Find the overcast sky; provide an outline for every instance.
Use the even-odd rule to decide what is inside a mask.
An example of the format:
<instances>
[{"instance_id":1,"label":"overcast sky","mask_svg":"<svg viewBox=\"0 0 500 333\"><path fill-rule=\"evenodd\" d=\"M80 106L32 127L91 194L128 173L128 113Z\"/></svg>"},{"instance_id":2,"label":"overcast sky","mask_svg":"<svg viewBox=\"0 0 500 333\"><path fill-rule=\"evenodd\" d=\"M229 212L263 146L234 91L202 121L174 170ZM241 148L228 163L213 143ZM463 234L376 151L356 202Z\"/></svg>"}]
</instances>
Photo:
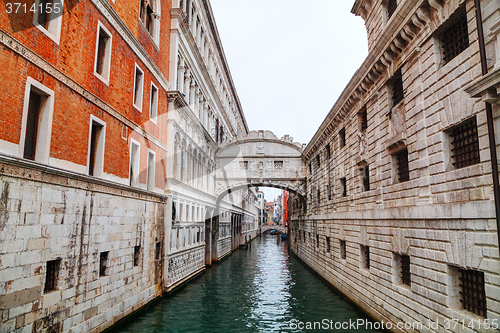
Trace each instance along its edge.
<instances>
[{"instance_id":1,"label":"overcast sky","mask_svg":"<svg viewBox=\"0 0 500 333\"><path fill-rule=\"evenodd\" d=\"M367 55L366 32L362 18L349 13L355 0L210 0L225 53L242 107L250 130L271 130L280 138L285 134L290 134L297 142L308 143L353 75ZM272 200L280 191L266 191L266 200Z\"/></svg>"}]
</instances>

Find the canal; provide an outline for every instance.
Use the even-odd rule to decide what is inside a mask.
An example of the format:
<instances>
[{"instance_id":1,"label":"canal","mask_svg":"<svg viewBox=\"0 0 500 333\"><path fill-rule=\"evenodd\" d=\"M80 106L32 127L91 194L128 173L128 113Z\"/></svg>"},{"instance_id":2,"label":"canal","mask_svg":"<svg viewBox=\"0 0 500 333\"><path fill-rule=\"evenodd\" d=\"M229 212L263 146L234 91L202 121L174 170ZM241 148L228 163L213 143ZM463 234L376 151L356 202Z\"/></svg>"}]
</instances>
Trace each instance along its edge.
<instances>
[{"instance_id":1,"label":"canal","mask_svg":"<svg viewBox=\"0 0 500 333\"><path fill-rule=\"evenodd\" d=\"M207 270L205 274L191 282L182 289L154 304L141 313L114 330L116 332L130 333L197 332L215 332L219 333L232 332L306 332L323 331L346 332L381 332L365 328L373 323L365 324L368 319L301 264L295 256L290 256L284 243L279 241L275 236L265 235L254 239L250 248L237 251L220 263ZM316 329L305 329L308 322L312 325L317 322ZM353 322L364 323L359 329L353 329ZM350 321L350 328L346 326Z\"/></svg>"}]
</instances>

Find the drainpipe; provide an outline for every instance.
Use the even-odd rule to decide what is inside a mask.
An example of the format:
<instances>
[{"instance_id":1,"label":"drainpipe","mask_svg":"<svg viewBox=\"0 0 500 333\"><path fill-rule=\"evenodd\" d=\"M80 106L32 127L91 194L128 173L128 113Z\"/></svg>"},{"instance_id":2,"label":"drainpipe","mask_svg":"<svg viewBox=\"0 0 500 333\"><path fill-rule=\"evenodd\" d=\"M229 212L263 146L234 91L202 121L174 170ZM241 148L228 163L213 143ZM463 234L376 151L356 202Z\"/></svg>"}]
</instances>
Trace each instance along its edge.
<instances>
[{"instance_id":1,"label":"drainpipe","mask_svg":"<svg viewBox=\"0 0 500 333\"><path fill-rule=\"evenodd\" d=\"M500 187L498 169L497 155L496 148L494 127L492 110L492 106L489 102L485 102L486 109L488 132L491 161L493 184L496 216L497 228L498 244L500 248ZM476 20L480 54L481 66L483 76L488 73L483 27L482 20L482 16L480 0L475 0Z\"/></svg>"}]
</instances>

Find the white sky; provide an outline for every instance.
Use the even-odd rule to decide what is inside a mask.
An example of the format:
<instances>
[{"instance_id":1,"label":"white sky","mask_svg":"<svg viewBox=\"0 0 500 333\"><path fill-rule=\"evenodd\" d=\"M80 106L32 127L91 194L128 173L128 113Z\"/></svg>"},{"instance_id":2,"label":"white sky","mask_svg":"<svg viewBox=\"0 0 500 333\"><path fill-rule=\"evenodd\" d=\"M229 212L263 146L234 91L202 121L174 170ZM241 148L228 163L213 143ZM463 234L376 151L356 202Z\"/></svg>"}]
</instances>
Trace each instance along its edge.
<instances>
[{"instance_id":1,"label":"white sky","mask_svg":"<svg viewBox=\"0 0 500 333\"><path fill-rule=\"evenodd\" d=\"M366 31L362 19L349 12L355 0L211 0L216 22L238 95L250 130L264 129L273 131L278 137L288 134L300 143L308 143L353 75L367 55ZM281 190L265 189L266 200L271 200L279 194Z\"/></svg>"}]
</instances>

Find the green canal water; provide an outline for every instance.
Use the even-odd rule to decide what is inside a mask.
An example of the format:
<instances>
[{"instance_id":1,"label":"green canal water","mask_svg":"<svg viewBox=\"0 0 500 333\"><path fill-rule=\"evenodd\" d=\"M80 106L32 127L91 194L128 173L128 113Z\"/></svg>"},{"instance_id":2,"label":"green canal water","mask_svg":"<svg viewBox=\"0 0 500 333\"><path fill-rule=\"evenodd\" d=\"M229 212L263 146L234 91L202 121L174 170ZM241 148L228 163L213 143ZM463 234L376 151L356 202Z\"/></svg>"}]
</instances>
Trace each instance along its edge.
<instances>
[{"instance_id":1,"label":"green canal water","mask_svg":"<svg viewBox=\"0 0 500 333\"><path fill-rule=\"evenodd\" d=\"M234 333L256 332L381 332L370 328L373 322L366 324L368 319L305 267L298 259L288 253L285 243L278 240L277 236L265 235L254 240L250 248L237 251L220 263L207 270L203 275L189 283L182 289L154 304L138 315L116 328L114 332L128 333L201 332ZM316 321L316 329L307 329L308 325L313 325ZM361 325L353 329L355 324Z\"/></svg>"}]
</instances>

